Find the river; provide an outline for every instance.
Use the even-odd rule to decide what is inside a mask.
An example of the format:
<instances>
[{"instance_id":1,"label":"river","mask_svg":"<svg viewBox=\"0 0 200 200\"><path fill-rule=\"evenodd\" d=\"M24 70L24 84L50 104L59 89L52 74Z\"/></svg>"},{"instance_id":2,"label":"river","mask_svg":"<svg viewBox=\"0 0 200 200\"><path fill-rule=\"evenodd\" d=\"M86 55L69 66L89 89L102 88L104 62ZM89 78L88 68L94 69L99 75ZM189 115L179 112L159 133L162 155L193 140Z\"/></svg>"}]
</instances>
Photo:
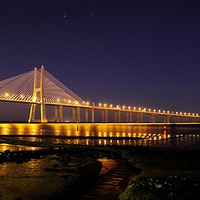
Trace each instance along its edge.
<instances>
[{"instance_id":1,"label":"river","mask_svg":"<svg viewBox=\"0 0 200 200\"><path fill-rule=\"evenodd\" d=\"M105 145L126 146L136 146L140 145L147 146L177 148L200 148L200 124L148 124L126 123L47 123L43 124L39 123L0 123L0 140L4 137L9 137L16 138L22 140L26 140L34 142L49 142L59 144L67 144L90 145L100 145L107 146ZM0 151L5 151L8 147L7 143L5 146L1 140ZM22 150L26 147L8 146L11 148L14 150Z\"/></svg>"}]
</instances>

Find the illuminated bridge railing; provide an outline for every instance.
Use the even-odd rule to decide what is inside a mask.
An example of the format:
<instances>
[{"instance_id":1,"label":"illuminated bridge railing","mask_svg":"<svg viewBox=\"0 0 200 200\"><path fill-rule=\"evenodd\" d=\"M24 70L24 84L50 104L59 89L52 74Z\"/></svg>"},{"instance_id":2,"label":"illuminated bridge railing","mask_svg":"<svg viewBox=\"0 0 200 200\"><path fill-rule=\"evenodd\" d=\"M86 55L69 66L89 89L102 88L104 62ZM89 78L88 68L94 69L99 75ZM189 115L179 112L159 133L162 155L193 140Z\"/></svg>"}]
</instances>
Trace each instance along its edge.
<instances>
[{"instance_id":1,"label":"illuminated bridge railing","mask_svg":"<svg viewBox=\"0 0 200 200\"><path fill-rule=\"evenodd\" d=\"M104 110L125 112L145 114L148 115L157 115L166 116L181 117L198 118L200 118L199 114L197 113L186 112L180 111L181 112L175 111L169 111L158 109L150 109L138 107L124 106L125 105L121 106L117 105L115 106L112 104L109 105L100 103L95 108L95 109ZM89 105L89 102L87 102L87 105Z\"/></svg>"}]
</instances>

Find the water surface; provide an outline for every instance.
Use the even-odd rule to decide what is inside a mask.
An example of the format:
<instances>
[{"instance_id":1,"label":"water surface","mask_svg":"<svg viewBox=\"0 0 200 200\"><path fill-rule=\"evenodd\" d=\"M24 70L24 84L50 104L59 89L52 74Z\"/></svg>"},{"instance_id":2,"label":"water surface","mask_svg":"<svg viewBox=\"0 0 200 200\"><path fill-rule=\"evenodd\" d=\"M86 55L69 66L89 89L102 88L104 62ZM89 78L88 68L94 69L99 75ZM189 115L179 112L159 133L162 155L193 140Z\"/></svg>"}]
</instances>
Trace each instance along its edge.
<instances>
[{"instance_id":1,"label":"water surface","mask_svg":"<svg viewBox=\"0 0 200 200\"><path fill-rule=\"evenodd\" d=\"M43 124L39 123L1 123L0 126L0 151L7 149L9 147L5 144L1 144L4 142L3 137L15 137L21 140L26 140L34 142L38 142L62 144L94 145L101 145L106 146L106 145L129 146L136 146L140 145L147 146L179 148L200 148L200 124L180 124L176 125L172 124L151 124L119 123L47 123ZM8 146L11 148L21 150L26 147L20 146Z\"/></svg>"}]
</instances>

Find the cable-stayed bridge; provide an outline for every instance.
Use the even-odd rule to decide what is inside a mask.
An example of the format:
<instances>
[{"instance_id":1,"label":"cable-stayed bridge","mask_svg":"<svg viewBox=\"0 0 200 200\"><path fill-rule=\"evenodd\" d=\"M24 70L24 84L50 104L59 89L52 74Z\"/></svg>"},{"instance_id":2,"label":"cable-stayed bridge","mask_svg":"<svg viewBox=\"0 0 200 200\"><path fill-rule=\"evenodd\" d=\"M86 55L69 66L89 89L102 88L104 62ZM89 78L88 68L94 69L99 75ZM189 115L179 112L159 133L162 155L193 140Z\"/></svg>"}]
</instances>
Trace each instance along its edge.
<instances>
[{"instance_id":1,"label":"cable-stayed bridge","mask_svg":"<svg viewBox=\"0 0 200 200\"><path fill-rule=\"evenodd\" d=\"M40 69L35 68L34 70L0 81L0 101L11 102L26 103L30 104L30 110L28 120L28 122L48 122L46 114L46 105L50 105L55 107L55 122L63 122L63 107L72 107L71 118L71 122L81 122L79 121L88 122L89 120L89 112L91 116L90 122L95 122L95 111L101 111L101 122L110 122L108 118L108 112L114 112L114 122L121 122L121 113L125 113L126 117L126 122L142 122L143 120L143 116L145 115L149 116L149 122L156 122L154 117L158 115L163 117L163 122L171 122L175 123L184 122L195 122L199 121L200 117L197 113L192 113L169 111L152 109L148 109L139 107L138 108L129 106L109 105L100 103L97 105L85 101L64 85L43 68L45 67L43 65ZM40 108L40 119L35 119L36 113L36 108L38 105ZM84 119L81 119L80 110L84 108L85 115ZM135 113L137 116L137 120L133 121L133 116Z\"/></svg>"}]
</instances>

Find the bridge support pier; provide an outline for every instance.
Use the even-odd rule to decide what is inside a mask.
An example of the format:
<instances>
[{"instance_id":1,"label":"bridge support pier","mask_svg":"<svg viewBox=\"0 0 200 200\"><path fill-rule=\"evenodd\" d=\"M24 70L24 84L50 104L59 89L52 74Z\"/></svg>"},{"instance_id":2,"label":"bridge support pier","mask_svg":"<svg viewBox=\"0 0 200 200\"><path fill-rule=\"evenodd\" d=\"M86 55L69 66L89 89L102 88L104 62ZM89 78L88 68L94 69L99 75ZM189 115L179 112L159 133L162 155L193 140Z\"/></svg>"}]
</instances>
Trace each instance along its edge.
<instances>
[{"instance_id":1,"label":"bridge support pier","mask_svg":"<svg viewBox=\"0 0 200 200\"><path fill-rule=\"evenodd\" d=\"M71 121L73 122L77 121L75 122L80 122L80 107L72 107L72 116Z\"/></svg>"},{"instance_id":2,"label":"bridge support pier","mask_svg":"<svg viewBox=\"0 0 200 200\"><path fill-rule=\"evenodd\" d=\"M137 118L138 122L142 122L142 113L138 113L137 116Z\"/></svg>"},{"instance_id":3,"label":"bridge support pier","mask_svg":"<svg viewBox=\"0 0 200 200\"><path fill-rule=\"evenodd\" d=\"M55 118L55 122L58 122L58 106L55 106L54 109Z\"/></svg>"},{"instance_id":4,"label":"bridge support pier","mask_svg":"<svg viewBox=\"0 0 200 200\"><path fill-rule=\"evenodd\" d=\"M94 108L91 109L85 108L85 122L86 122L90 121L89 118L89 110L91 112L91 122L94 122Z\"/></svg>"},{"instance_id":5,"label":"bridge support pier","mask_svg":"<svg viewBox=\"0 0 200 200\"><path fill-rule=\"evenodd\" d=\"M130 112L130 122L132 122L132 112Z\"/></svg>"},{"instance_id":6,"label":"bridge support pier","mask_svg":"<svg viewBox=\"0 0 200 200\"><path fill-rule=\"evenodd\" d=\"M108 122L108 110L106 109L104 110L102 110L102 122Z\"/></svg>"},{"instance_id":7,"label":"bridge support pier","mask_svg":"<svg viewBox=\"0 0 200 200\"><path fill-rule=\"evenodd\" d=\"M72 107L72 116L71 121L74 122L75 122L75 118L76 112L75 107Z\"/></svg>"},{"instance_id":8,"label":"bridge support pier","mask_svg":"<svg viewBox=\"0 0 200 200\"><path fill-rule=\"evenodd\" d=\"M126 116L126 121L128 124L129 120L129 113L127 111Z\"/></svg>"},{"instance_id":9,"label":"bridge support pier","mask_svg":"<svg viewBox=\"0 0 200 200\"><path fill-rule=\"evenodd\" d=\"M85 122L88 122L88 109L85 109Z\"/></svg>"},{"instance_id":10,"label":"bridge support pier","mask_svg":"<svg viewBox=\"0 0 200 200\"><path fill-rule=\"evenodd\" d=\"M151 114L150 117L150 122L153 122L151 123L155 122L154 118L154 114Z\"/></svg>"},{"instance_id":11,"label":"bridge support pier","mask_svg":"<svg viewBox=\"0 0 200 200\"><path fill-rule=\"evenodd\" d=\"M91 117L92 119L91 120L94 124L94 108L92 108L91 111Z\"/></svg>"},{"instance_id":12,"label":"bridge support pier","mask_svg":"<svg viewBox=\"0 0 200 200\"><path fill-rule=\"evenodd\" d=\"M54 110L55 114L55 122L62 122L63 120L63 106L55 106L55 112Z\"/></svg>"},{"instance_id":13,"label":"bridge support pier","mask_svg":"<svg viewBox=\"0 0 200 200\"><path fill-rule=\"evenodd\" d=\"M62 122L63 120L63 106L59 106L59 122Z\"/></svg>"},{"instance_id":14,"label":"bridge support pier","mask_svg":"<svg viewBox=\"0 0 200 200\"><path fill-rule=\"evenodd\" d=\"M108 110L105 110L105 122L108 122Z\"/></svg>"},{"instance_id":15,"label":"bridge support pier","mask_svg":"<svg viewBox=\"0 0 200 200\"><path fill-rule=\"evenodd\" d=\"M169 122L169 116L168 115L164 115L164 121L165 123Z\"/></svg>"},{"instance_id":16,"label":"bridge support pier","mask_svg":"<svg viewBox=\"0 0 200 200\"><path fill-rule=\"evenodd\" d=\"M105 115L104 110L102 110L102 122L104 122L104 117Z\"/></svg>"},{"instance_id":17,"label":"bridge support pier","mask_svg":"<svg viewBox=\"0 0 200 200\"><path fill-rule=\"evenodd\" d=\"M175 122L179 122L178 123L180 122L179 117L178 115L176 118L175 116Z\"/></svg>"},{"instance_id":18,"label":"bridge support pier","mask_svg":"<svg viewBox=\"0 0 200 200\"><path fill-rule=\"evenodd\" d=\"M114 122L118 122L117 117L117 111L115 111L114 114Z\"/></svg>"},{"instance_id":19,"label":"bridge support pier","mask_svg":"<svg viewBox=\"0 0 200 200\"><path fill-rule=\"evenodd\" d=\"M77 122L80 122L80 107L77 107Z\"/></svg>"},{"instance_id":20,"label":"bridge support pier","mask_svg":"<svg viewBox=\"0 0 200 200\"><path fill-rule=\"evenodd\" d=\"M117 111L117 122L121 122L121 112L119 111Z\"/></svg>"},{"instance_id":21,"label":"bridge support pier","mask_svg":"<svg viewBox=\"0 0 200 200\"><path fill-rule=\"evenodd\" d=\"M167 118L168 117L164 116L164 123L167 122Z\"/></svg>"},{"instance_id":22,"label":"bridge support pier","mask_svg":"<svg viewBox=\"0 0 200 200\"><path fill-rule=\"evenodd\" d=\"M35 120L35 114L36 108L36 104L31 104L30 106L30 110L28 122L34 122Z\"/></svg>"}]
</instances>

